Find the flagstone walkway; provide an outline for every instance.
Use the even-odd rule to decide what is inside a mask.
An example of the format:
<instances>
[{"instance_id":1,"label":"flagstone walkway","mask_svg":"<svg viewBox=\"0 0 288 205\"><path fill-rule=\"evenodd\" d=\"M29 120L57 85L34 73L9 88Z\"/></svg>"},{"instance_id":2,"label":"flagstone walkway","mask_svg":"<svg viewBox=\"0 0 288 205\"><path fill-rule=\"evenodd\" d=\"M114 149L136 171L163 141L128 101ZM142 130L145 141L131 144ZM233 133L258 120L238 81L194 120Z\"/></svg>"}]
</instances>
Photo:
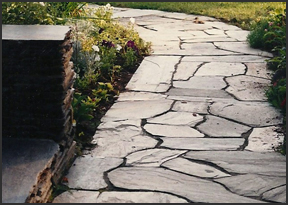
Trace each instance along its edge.
<instances>
[{"instance_id":1,"label":"flagstone walkway","mask_svg":"<svg viewBox=\"0 0 288 205\"><path fill-rule=\"evenodd\" d=\"M93 141L97 146L92 152L76 159L67 176L70 190L63 193L54 199L53 203L196 203L245 203L286 202L286 157L274 151L273 148L283 141L283 134L276 132L282 122L282 116L267 101L264 92L270 82L271 72L267 70L265 60L273 56L269 53L250 48L245 40L248 32L237 27L220 22L214 18L197 16L204 24L194 22L196 15L147 10L114 8L114 14L124 25L132 16L136 21L135 28L145 41L151 41L154 52L150 56L145 58L128 84L125 92L121 93L117 101L106 114L96 132Z\"/></svg>"}]
</instances>

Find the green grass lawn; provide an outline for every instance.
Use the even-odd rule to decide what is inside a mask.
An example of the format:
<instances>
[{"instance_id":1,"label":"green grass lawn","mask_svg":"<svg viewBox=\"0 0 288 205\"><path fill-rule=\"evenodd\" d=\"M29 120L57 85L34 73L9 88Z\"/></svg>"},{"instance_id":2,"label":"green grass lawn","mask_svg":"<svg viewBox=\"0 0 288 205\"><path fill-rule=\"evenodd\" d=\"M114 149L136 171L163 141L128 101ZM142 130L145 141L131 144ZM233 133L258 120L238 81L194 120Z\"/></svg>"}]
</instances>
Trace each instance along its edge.
<instances>
[{"instance_id":1,"label":"green grass lawn","mask_svg":"<svg viewBox=\"0 0 288 205\"><path fill-rule=\"evenodd\" d=\"M130 8L149 9L153 9L165 11L186 13L189 14L194 14L207 16L214 17L223 21L240 27L246 30L250 30L250 26L261 17L268 16L270 11L274 11L280 9L286 8L286 2L109 2L109 3L113 6L118 7ZM106 5L108 2L97 2L96 4Z\"/></svg>"}]
</instances>

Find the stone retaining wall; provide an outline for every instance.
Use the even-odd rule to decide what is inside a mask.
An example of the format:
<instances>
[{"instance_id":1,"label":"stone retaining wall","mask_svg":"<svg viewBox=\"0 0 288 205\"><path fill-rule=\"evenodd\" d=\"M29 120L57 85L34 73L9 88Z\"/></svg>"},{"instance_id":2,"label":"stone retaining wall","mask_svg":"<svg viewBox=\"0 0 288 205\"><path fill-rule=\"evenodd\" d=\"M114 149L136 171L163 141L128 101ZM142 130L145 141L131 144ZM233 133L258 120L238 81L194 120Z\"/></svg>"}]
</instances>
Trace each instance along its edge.
<instances>
[{"instance_id":1,"label":"stone retaining wall","mask_svg":"<svg viewBox=\"0 0 288 205\"><path fill-rule=\"evenodd\" d=\"M46 203L51 193L53 185L57 185L61 179L63 172L75 156L75 141L73 141L74 136L72 103L74 90L73 88L74 76L73 64L70 60L73 52L71 36L71 30L66 26L38 25L2 25L2 101L3 105L2 110L2 138L3 147L7 151L3 153L2 171L5 177L4 182L2 182L2 202L11 202ZM47 147L50 142L52 149ZM20 163L23 168L19 170ZM22 153L20 157L18 153Z\"/></svg>"}]
</instances>

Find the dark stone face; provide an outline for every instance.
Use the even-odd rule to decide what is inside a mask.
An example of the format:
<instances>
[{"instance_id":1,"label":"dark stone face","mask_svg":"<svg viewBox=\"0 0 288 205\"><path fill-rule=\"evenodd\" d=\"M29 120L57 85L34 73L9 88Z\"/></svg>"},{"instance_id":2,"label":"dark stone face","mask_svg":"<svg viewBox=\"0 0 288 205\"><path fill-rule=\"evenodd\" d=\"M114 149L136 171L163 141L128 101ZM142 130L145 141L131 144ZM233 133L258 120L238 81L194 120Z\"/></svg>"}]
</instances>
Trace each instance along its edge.
<instances>
[{"instance_id":1,"label":"dark stone face","mask_svg":"<svg viewBox=\"0 0 288 205\"><path fill-rule=\"evenodd\" d=\"M68 64L71 58L72 52L72 43L69 39L70 32L68 27L48 26L17 26L2 26L3 33L2 46L2 76L3 81L2 85L3 89L2 99L3 105L3 113L2 117L3 121L3 137L38 138L47 138L59 141L66 137L72 123L71 100L63 100L68 97L74 97L68 91L72 89L71 77L75 73Z\"/></svg>"}]
</instances>

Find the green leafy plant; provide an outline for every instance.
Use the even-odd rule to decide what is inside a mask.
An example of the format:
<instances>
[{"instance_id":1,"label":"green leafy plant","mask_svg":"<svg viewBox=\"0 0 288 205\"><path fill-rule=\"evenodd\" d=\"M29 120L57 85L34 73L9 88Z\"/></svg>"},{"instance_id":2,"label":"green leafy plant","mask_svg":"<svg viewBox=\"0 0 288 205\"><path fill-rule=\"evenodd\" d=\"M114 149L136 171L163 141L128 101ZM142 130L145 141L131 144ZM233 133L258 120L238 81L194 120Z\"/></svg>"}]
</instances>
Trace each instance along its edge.
<instances>
[{"instance_id":1,"label":"green leafy plant","mask_svg":"<svg viewBox=\"0 0 288 205\"><path fill-rule=\"evenodd\" d=\"M2 2L2 24L15 24L19 25L38 24L44 25L63 24L70 18L79 18L84 12L84 6L87 4L84 2Z\"/></svg>"}]
</instances>

